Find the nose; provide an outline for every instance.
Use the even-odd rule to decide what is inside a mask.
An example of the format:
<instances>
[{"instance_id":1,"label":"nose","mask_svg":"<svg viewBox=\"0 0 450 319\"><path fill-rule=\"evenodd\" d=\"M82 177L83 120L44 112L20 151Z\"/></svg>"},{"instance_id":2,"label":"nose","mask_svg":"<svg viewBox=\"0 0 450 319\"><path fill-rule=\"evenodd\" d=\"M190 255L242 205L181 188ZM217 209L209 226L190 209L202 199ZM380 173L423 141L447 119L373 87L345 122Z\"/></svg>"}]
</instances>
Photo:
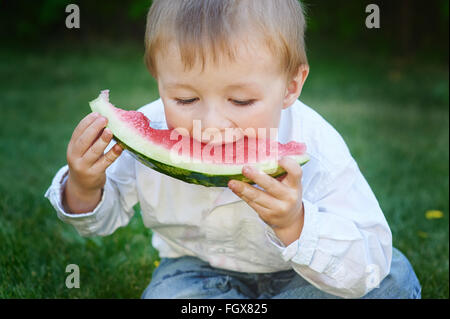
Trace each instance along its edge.
<instances>
[{"instance_id":1,"label":"nose","mask_svg":"<svg viewBox=\"0 0 450 319\"><path fill-rule=\"evenodd\" d=\"M205 143L216 144L222 144L230 142L237 139L236 136L233 138L232 134L236 135L234 124L225 116L218 111L213 108L209 108L203 115L200 122L201 126L201 142Z\"/></svg>"},{"instance_id":2,"label":"nose","mask_svg":"<svg viewBox=\"0 0 450 319\"><path fill-rule=\"evenodd\" d=\"M203 113L203 118L202 116L201 121L202 129L206 129L222 131L231 126L231 123L220 111L213 107L208 107L206 112Z\"/></svg>"}]
</instances>

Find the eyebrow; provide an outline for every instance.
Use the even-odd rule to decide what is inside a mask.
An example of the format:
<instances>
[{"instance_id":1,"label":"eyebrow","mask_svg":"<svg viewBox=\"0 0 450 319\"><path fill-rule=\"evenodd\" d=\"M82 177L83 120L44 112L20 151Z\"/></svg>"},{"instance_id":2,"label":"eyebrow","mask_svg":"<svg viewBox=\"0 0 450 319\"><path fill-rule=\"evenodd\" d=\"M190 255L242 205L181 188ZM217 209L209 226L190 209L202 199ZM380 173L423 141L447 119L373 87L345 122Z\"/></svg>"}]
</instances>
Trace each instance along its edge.
<instances>
[{"instance_id":1,"label":"eyebrow","mask_svg":"<svg viewBox=\"0 0 450 319\"><path fill-rule=\"evenodd\" d=\"M235 84L229 85L225 88L228 89L238 89L245 88L252 89L256 89L260 88L255 84L247 83L237 83ZM165 86L168 88L186 88L195 90L195 88L188 84L180 83L169 83Z\"/></svg>"}]
</instances>

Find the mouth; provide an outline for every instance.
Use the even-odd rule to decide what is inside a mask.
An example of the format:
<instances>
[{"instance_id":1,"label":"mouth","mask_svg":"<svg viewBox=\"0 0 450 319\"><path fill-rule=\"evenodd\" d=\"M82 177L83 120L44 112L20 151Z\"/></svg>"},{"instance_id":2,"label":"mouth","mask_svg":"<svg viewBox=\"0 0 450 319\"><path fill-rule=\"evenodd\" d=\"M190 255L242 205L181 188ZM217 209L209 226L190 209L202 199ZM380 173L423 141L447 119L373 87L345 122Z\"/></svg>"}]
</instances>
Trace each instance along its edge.
<instances>
[{"instance_id":1,"label":"mouth","mask_svg":"<svg viewBox=\"0 0 450 319\"><path fill-rule=\"evenodd\" d=\"M230 144L237 142L242 139L246 136L242 129L236 128L227 128L223 130L219 130L214 128L212 129L208 128L202 132L200 137L194 135L193 138L205 144L208 144L212 146L216 146Z\"/></svg>"}]
</instances>

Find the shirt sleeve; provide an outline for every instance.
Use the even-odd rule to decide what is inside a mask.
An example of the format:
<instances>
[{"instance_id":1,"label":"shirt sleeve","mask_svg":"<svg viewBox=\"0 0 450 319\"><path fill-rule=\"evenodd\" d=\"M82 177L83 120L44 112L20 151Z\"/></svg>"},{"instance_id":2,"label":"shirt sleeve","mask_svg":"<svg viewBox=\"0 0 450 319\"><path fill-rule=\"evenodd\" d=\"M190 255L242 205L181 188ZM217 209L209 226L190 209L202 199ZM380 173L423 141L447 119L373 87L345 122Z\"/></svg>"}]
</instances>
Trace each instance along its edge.
<instances>
[{"instance_id":1,"label":"shirt sleeve","mask_svg":"<svg viewBox=\"0 0 450 319\"><path fill-rule=\"evenodd\" d=\"M103 190L101 200L94 210L90 212L79 214L75 214L65 211L62 201L62 194L67 179L68 169L67 165L63 166L57 173L53 179L51 184L45 194L56 211L58 218L64 222L73 225L81 236L105 236L111 234L118 228L127 225L129 221L134 214L133 206L138 202L136 186L134 157L133 159L126 150L121 155L106 171L106 181ZM112 146L112 143L107 149Z\"/></svg>"},{"instance_id":2,"label":"shirt sleeve","mask_svg":"<svg viewBox=\"0 0 450 319\"><path fill-rule=\"evenodd\" d=\"M333 177L332 181L325 185L314 203L304 198L304 224L300 238L286 247L273 233L267 232L269 239L279 250L283 259L291 262L293 269L306 280L316 287L328 293L346 298L358 298L363 296L378 285L389 273L392 255L392 234L382 211L370 187L353 159L348 165Z\"/></svg>"}]
</instances>

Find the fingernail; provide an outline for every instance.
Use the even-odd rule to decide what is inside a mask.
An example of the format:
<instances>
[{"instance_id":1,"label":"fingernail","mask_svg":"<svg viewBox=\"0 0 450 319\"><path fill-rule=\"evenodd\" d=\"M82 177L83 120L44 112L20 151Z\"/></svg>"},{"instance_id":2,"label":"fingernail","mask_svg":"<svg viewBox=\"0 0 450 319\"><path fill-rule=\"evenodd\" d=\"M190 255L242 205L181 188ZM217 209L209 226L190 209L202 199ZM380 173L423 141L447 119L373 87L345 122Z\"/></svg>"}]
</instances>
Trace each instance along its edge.
<instances>
[{"instance_id":1,"label":"fingernail","mask_svg":"<svg viewBox=\"0 0 450 319\"><path fill-rule=\"evenodd\" d=\"M122 147L120 147L117 143L114 147L114 152L119 155L123 150Z\"/></svg>"},{"instance_id":2,"label":"fingernail","mask_svg":"<svg viewBox=\"0 0 450 319\"><path fill-rule=\"evenodd\" d=\"M105 135L106 139L108 139L112 136L112 132L107 128L105 128L104 133L104 137Z\"/></svg>"},{"instance_id":3,"label":"fingernail","mask_svg":"<svg viewBox=\"0 0 450 319\"><path fill-rule=\"evenodd\" d=\"M244 166L243 170L244 171L242 172L247 174L251 173L253 169L249 166Z\"/></svg>"},{"instance_id":4,"label":"fingernail","mask_svg":"<svg viewBox=\"0 0 450 319\"><path fill-rule=\"evenodd\" d=\"M100 116L99 119L103 125L103 122L106 126L107 120L108 119L102 116Z\"/></svg>"}]
</instances>

